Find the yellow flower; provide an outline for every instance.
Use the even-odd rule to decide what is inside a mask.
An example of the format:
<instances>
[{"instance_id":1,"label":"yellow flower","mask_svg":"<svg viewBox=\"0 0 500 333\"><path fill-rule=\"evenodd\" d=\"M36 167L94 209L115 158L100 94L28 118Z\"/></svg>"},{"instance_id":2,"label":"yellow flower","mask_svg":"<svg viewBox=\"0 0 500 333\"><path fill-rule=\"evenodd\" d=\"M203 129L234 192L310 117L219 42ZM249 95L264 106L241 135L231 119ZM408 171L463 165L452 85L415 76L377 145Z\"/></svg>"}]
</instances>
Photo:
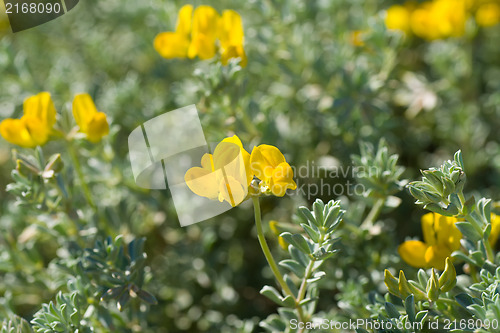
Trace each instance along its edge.
<instances>
[{"instance_id":1,"label":"yellow flower","mask_svg":"<svg viewBox=\"0 0 500 333\"><path fill-rule=\"evenodd\" d=\"M410 29L410 11L407 7L399 5L394 5L389 8L386 13L385 22L387 28L393 30L399 30L408 33Z\"/></svg>"},{"instance_id":2,"label":"yellow flower","mask_svg":"<svg viewBox=\"0 0 500 333\"><path fill-rule=\"evenodd\" d=\"M201 59L208 59L214 57L216 53L216 39L217 41L218 27L220 17L216 10L210 6L202 5L195 9L193 17L193 27L191 35L192 39L188 49L188 57L193 58L197 56Z\"/></svg>"},{"instance_id":3,"label":"yellow flower","mask_svg":"<svg viewBox=\"0 0 500 333\"><path fill-rule=\"evenodd\" d=\"M296 184L293 179L293 171L289 164L286 162L285 158L278 148L268 145L259 145L252 150L250 159L251 173L261 181L261 192L269 192L276 196L283 197L287 189L296 189Z\"/></svg>"},{"instance_id":4,"label":"yellow flower","mask_svg":"<svg viewBox=\"0 0 500 333\"><path fill-rule=\"evenodd\" d=\"M39 145L43 145L48 141L54 125L56 121L56 111L49 92L43 92L25 99L23 106L24 115L19 119L6 119L0 123L0 133L8 142L27 148L32 148Z\"/></svg>"},{"instance_id":5,"label":"yellow flower","mask_svg":"<svg viewBox=\"0 0 500 333\"><path fill-rule=\"evenodd\" d=\"M194 58L198 56L201 59L209 59L215 56L219 49L221 56L221 61L223 65L227 65L229 59L238 57L241 58L241 65L246 66L247 58L243 47L244 41L244 35L242 21L240 15L236 12L232 10L228 10L224 11L222 16L211 6L204 5L197 7L194 11L192 5L185 5L180 10L176 30L175 32L164 32L157 35L154 41L154 47L160 55L166 58ZM220 48L218 48L217 39L220 43Z\"/></svg>"},{"instance_id":6,"label":"yellow flower","mask_svg":"<svg viewBox=\"0 0 500 333\"><path fill-rule=\"evenodd\" d=\"M434 268L443 270L445 266L445 259L450 256L452 252L460 249L460 241L462 235L454 223L458 221L456 218L443 216L436 213L428 213L423 216L421 221L423 233L424 242L415 240L406 241L398 247L398 251L403 260L411 266L419 268Z\"/></svg>"},{"instance_id":7,"label":"yellow flower","mask_svg":"<svg viewBox=\"0 0 500 333\"><path fill-rule=\"evenodd\" d=\"M465 0L433 0L435 1L426 2L412 12L410 19L410 25L414 34L420 37L428 40L432 40L450 37L458 37L463 35L465 31L465 25L467 18L467 4Z\"/></svg>"},{"instance_id":8,"label":"yellow flower","mask_svg":"<svg viewBox=\"0 0 500 333\"><path fill-rule=\"evenodd\" d=\"M103 112L98 112L96 107L90 95L85 93L83 94L76 95L73 102L73 114L76 122L79 127L81 132L86 134L89 141L93 143L99 142L103 137L109 133L109 127L106 116Z\"/></svg>"},{"instance_id":9,"label":"yellow flower","mask_svg":"<svg viewBox=\"0 0 500 333\"><path fill-rule=\"evenodd\" d=\"M475 17L478 25L486 27L494 26L500 22L500 5L496 3L487 3L483 4L477 9Z\"/></svg>"},{"instance_id":10,"label":"yellow flower","mask_svg":"<svg viewBox=\"0 0 500 333\"><path fill-rule=\"evenodd\" d=\"M490 235L488 240L492 247L494 247L500 235L500 216L497 215L492 213L491 216L491 230Z\"/></svg>"},{"instance_id":11,"label":"yellow flower","mask_svg":"<svg viewBox=\"0 0 500 333\"><path fill-rule=\"evenodd\" d=\"M249 166L250 154L244 149L240 140L235 134L234 136L225 139L217 145L213 154L204 154L201 160L201 167L194 167L189 169L185 175L185 180L187 185L191 191L200 196L213 200L226 201L234 207L242 202L246 199L248 192L248 187L252 179Z\"/></svg>"},{"instance_id":12,"label":"yellow flower","mask_svg":"<svg viewBox=\"0 0 500 333\"><path fill-rule=\"evenodd\" d=\"M244 34L241 16L236 12L232 10L225 10L220 21L220 29L219 36L221 48L221 61L223 65L227 65L229 59L234 58L241 58L241 66L244 67L247 63L247 58L243 47L244 41Z\"/></svg>"},{"instance_id":13,"label":"yellow flower","mask_svg":"<svg viewBox=\"0 0 500 333\"><path fill-rule=\"evenodd\" d=\"M193 9L193 5L185 5L180 9L175 32L164 32L157 35L154 41L154 47L161 56L165 58L183 58L187 57L188 50L190 43L191 24L192 24L191 20Z\"/></svg>"}]
</instances>

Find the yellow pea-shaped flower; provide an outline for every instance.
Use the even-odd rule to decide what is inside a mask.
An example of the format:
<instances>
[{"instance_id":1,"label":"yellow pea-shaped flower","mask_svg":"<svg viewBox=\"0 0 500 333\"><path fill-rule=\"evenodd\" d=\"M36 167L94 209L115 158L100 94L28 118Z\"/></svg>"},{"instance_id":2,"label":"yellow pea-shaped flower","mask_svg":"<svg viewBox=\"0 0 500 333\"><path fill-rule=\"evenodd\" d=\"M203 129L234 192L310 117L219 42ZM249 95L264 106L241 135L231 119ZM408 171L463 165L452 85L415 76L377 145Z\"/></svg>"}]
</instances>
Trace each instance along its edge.
<instances>
[{"instance_id":1,"label":"yellow pea-shaped flower","mask_svg":"<svg viewBox=\"0 0 500 333\"><path fill-rule=\"evenodd\" d=\"M24 115L19 119L6 119L0 123L0 134L9 142L25 148L33 148L39 145L43 145L48 141L54 125L56 121L56 111L49 92L43 92L28 98L24 101L23 108Z\"/></svg>"},{"instance_id":2,"label":"yellow pea-shaped flower","mask_svg":"<svg viewBox=\"0 0 500 333\"><path fill-rule=\"evenodd\" d=\"M76 122L79 127L80 132L85 133L89 142L96 143L109 133L109 125L106 116L103 112L98 112L96 107L90 95L85 93L83 94L76 95L73 102L73 114Z\"/></svg>"}]
</instances>

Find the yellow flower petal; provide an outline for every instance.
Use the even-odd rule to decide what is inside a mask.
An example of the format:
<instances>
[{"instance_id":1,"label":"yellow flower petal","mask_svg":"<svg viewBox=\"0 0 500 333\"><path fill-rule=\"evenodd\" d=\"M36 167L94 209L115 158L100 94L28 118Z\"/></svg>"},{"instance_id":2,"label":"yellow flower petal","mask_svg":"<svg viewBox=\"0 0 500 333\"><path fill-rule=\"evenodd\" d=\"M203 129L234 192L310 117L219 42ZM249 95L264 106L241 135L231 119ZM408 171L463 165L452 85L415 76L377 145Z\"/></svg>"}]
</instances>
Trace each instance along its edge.
<instances>
[{"instance_id":1,"label":"yellow flower petal","mask_svg":"<svg viewBox=\"0 0 500 333\"><path fill-rule=\"evenodd\" d=\"M432 245L434 246L429 246L425 252L425 260L428 267L432 267L440 270L444 270L446 258L450 256L452 252L446 247L442 245Z\"/></svg>"},{"instance_id":2,"label":"yellow flower petal","mask_svg":"<svg viewBox=\"0 0 500 333\"><path fill-rule=\"evenodd\" d=\"M168 59L175 58L183 58L187 57L188 50L190 43L189 37L176 32L164 32L157 35L154 40L154 47L157 52L163 57Z\"/></svg>"},{"instance_id":3,"label":"yellow flower petal","mask_svg":"<svg viewBox=\"0 0 500 333\"><path fill-rule=\"evenodd\" d=\"M193 167L188 170L185 175L185 180L187 185L192 192L200 196L205 197L209 199L218 199L218 193L219 185L217 181L216 173L206 169L198 167Z\"/></svg>"},{"instance_id":4,"label":"yellow flower petal","mask_svg":"<svg viewBox=\"0 0 500 333\"><path fill-rule=\"evenodd\" d=\"M50 93L46 92L42 92L38 94L30 97L25 100L23 106L24 115L36 118L42 122L46 124L51 126L55 123L56 119L56 111L53 102L51 98Z\"/></svg>"},{"instance_id":5,"label":"yellow flower petal","mask_svg":"<svg viewBox=\"0 0 500 333\"><path fill-rule=\"evenodd\" d=\"M274 169L270 185L271 192L276 196L281 197L285 195L287 189L291 189L293 190L297 188L296 184L293 179L293 171L289 164L285 162L281 163Z\"/></svg>"},{"instance_id":6,"label":"yellow flower petal","mask_svg":"<svg viewBox=\"0 0 500 333\"><path fill-rule=\"evenodd\" d=\"M192 20L193 6L191 5L184 5L179 11L176 27L176 33L180 34L182 36L186 36L190 34L191 32Z\"/></svg>"},{"instance_id":7,"label":"yellow flower petal","mask_svg":"<svg viewBox=\"0 0 500 333\"><path fill-rule=\"evenodd\" d=\"M247 180L247 182L248 186L253 178L253 176L250 167L250 155L244 148L238 136L234 135L231 137L226 138L221 142L229 142L237 145L240 149L240 150L242 157L244 163Z\"/></svg>"},{"instance_id":8,"label":"yellow flower petal","mask_svg":"<svg viewBox=\"0 0 500 333\"><path fill-rule=\"evenodd\" d=\"M42 92L38 94L30 97L25 100L23 106L24 115L37 118L40 122L44 124L48 127L52 127L56 121L56 110L52 101L50 93L46 92Z\"/></svg>"},{"instance_id":9,"label":"yellow flower petal","mask_svg":"<svg viewBox=\"0 0 500 333\"><path fill-rule=\"evenodd\" d=\"M492 247L494 247L500 235L500 216L497 215L492 213L491 216L491 232L489 237L489 241Z\"/></svg>"},{"instance_id":10,"label":"yellow flower petal","mask_svg":"<svg viewBox=\"0 0 500 333\"><path fill-rule=\"evenodd\" d=\"M0 133L3 138L9 142L16 145L27 148L31 148L36 147L36 143L27 129L24 122L20 119L9 119L11 118L3 120L0 124Z\"/></svg>"},{"instance_id":11,"label":"yellow flower petal","mask_svg":"<svg viewBox=\"0 0 500 333\"><path fill-rule=\"evenodd\" d=\"M223 65L227 65L230 59L235 58L239 58L241 59L240 64L241 67L245 67L247 64L248 60L244 49L242 45L231 45L224 49L223 50L221 56L221 62Z\"/></svg>"},{"instance_id":12,"label":"yellow flower petal","mask_svg":"<svg viewBox=\"0 0 500 333\"><path fill-rule=\"evenodd\" d=\"M198 7L194 10L192 28L191 43L189 46L187 54L189 58L193 58L197 56L201 59L208 59L214 57L217 49L215 44L219 28L219 21L220 17L216 10L210 6L203 5Z\"/></svg>"},{"instance_id":13,"label":"yellow flower petal","mask_svg":"<svg viewBox=\"0 0 500 333\"><path fill-rule=\"evenodd\" d=\"M81 132L87 134L87 139L92 142L95 143L101 140L103 136L107 135L109 132L109 125L106 116L103 112L98 112L96 107L90 95L86 93L76 95L73 102L73 114L76 122L79 127Z\"/></svg>"},{"instance_id":14,"label":"yellow flower petal","mask_svg":"<svg viewBox=\"0 0 500 333\"><path fill-rule=\"evenodd\" d=\"M203 168L210 171L214 171L215 169L214 163L213 160L213 155L207 153L202 156L201 162L202 168Z\"/></svg>"},{"instance_id":15,"label":"yellow flower petal","mask_svg":"<svg viewBox=\"0 0 500 333\"><path fill-rule=\"evenodd\" d=\"M477 24L484 27L488 27L496 25L500 22L500 4L494 3L487 3L482 5L477 9L475 17Z\"/></svg>"},{"instance_id":16,"label":"yellow flower petal","mask_svg":"<svg viewBox=\"0 0 500 333\"><path fill-rule=\"evenodd\" d=\"M90 95L85 93L76 95L73 101L73 106L72 111L76 122L82 132L86 133L88 129L89 124L92 120L94 116L98 111Z\"/></svg>"},{"instance_id":17,"label":"yellow flower petal","mask_svg":"<svg viewBox=\"0 0 500 333\"><path fill-rule=\"evenodd\" d=\"M222 15L220 22L220 36L219 36L222 48L226 48L232 45L243 45L244 41L244 34L242 20L240 15L236 11L232 10L225 10Z\"/></svg>"},{"instance_id":18,"label":"yellow flower petal","mask_svg":"<svg viewBox=\"0 0 500 333\"><path fill-rule=\"evenodd\" d=\"M102 112L97 112L91 120L88 125L87 132L87 138L90 142L95 143L99 142L103 136L109 135L109 125L107 121L106 115Z\"/></svg>"},{"instance_id":19,"label":"yellow flower petal","mask_svg":"<svg viewBox=\"0 0 500 333\"><path fill-rule=\"evenodd\" d=\"M219 201L221 202L224 200L231 204L234 207L238 205L243 202L246 197L248 192L247 185L242 183L240 179L236 179L231 176L225 176L219 185Z\"/></svg>"},{"instance_id":20,"label":"yellow flower petal","mask_svg":"<svg viewBox=\"0 0 500 333\"><path fill-rule=\"evenodd\" d=\"M399 30L405 32L409 32L410 24L410 11L406 7L399 5L394 5L388 9L386 14L385 23L387 28L393 30Z\"/></svg>"},{"instance_id":21,"label":"yellow flower petal","mask_svg":"<svg viewBox=\"0 0 500 333\"><path fill-rule=\"evenodd\" d=\"M423 215L421 219L421 223L423 235L424 242L429 245L434 245L436 242L436 235L434 227L435 226L435 222L436 218L440 215L433 213L428 213L424 215Z\"/></svg>"},{"instance_id":22,"label":"yellow flower petal","mask_svg":"<svg viewBox=\"0 0 500 333\"><path fill-rule=\"evenodd\" d=\"M280 164L286 162L285 158L278 148L268 145L263 144L253 148L250 160L250 166L253 174L262 181L269 183L272 177L275 168Z\"/></svg>"},{"instance_id":23,"label":"yellow flower petal","mask_svg":"<svg viewBox=\"0 0 500 333\"><path fill-rule=\"evenodd\" d=\"M39 118L32 116L24 115L21 119L25 127L29 133L33 142L35 146L38 145L44 145L48 141L51 129L47 124L42 122Z\"/></svg>"},{"instance_id":24,"label":"yellow flower petal","mask_svg":"<svg viewBox=\"0 0 500 333\"><path fill-rule=\"evenodd\" d=\"M398 252L402 259L408 264L414 267L419 268L427 268L427 263L425 259L425 254L427 250L428 246L424 243L420 241L414 240L409 240L401 244L398 248Z\"/></svg>"}]
</instances>

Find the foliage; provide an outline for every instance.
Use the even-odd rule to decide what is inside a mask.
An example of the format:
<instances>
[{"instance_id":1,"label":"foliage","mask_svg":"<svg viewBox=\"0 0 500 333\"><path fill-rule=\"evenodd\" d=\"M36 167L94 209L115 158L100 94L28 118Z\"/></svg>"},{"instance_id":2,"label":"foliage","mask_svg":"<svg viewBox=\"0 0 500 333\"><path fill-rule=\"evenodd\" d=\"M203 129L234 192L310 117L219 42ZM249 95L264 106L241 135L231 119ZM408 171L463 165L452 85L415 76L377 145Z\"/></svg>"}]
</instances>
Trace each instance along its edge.
<instances>
[{"instance_id":1,"label":"foliage","mask_svg":"<svg viewBox=\"0 0 500 333\"><path fill-rule=\"evenodd\" d=\"M450 7L450 0L407 2L389 0L191 2L197 17L215 12L237 28L208 38L211 45L197 45L197 57L159 52L154 39L166 32L181 33L176 24L183 1L83 0L67 14L36 28L13 34L6 30L6 16L0 13L0 121L10 118L10 131L0 141L0 332L349 332L353 328L333 327L329 325L365 319L369 322L422 324L422 328L394 328L393 332L431 332L437 324L441 332L498 332L500 257L497 252L498 186L500 185L500 27L497 0L459 1L468 7ZM230 211L198 224L180 228L170 191L142 189L134 183L126 141L133 128L165 112L196 103L207 142L219 142L238 134L248 151L257 146L254 158L264 166L241 185L247 192ZM397 246L420 238L431 248L437 226L420 229L420 222L425 210L448 217L461 232L459 250L448 249L444 269L402 261ZM33 96L45 100L49 91L54 107L47 106L34 127L31 110L23 102ZM276 146L280 163L270 163L264 152L261 159L255 157L264 147ZM200 42L191 32L204 33L199 25L184 33L182 44ZM360 324L358 332L387 332ZM411 16L426 18L411 25ZM213 57L200 56L205 46ZM282 182L284 186L273 190L269 185ZM274 172L285 169L285 178ZM266 174L265 167L271 167L274 173Z\"/></svg>"}]
</instances>

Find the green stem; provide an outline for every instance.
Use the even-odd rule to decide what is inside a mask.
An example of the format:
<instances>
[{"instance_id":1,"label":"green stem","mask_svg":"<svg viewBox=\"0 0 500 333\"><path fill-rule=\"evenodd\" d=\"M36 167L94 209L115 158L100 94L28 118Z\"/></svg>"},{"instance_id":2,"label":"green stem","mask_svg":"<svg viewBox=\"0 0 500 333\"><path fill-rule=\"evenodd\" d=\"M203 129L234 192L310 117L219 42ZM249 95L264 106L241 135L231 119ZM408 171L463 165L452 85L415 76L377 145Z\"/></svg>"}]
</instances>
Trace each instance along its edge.
<instances>
[{"instance_id":1,"label":"green stem","mask_svg":"<svg viewBox=\"0 0 500 333\"><path fill-rule=\"evenodd\" d=\"M92 198L91 192L90 191L85 180L84 174L83 174L80 162L77 155L71 142L68 142L68 150L70 155L73 162L74 167L78 177L85 197L89 205L95 210L97 209L97 208Z\"/></svg>"},{"instance_id":2,"label":"green stem","mask_svg":"<svg viewBox=\"0 0 500 333\"><path fill-rule=\"evenodd\" d=\"M385 197L383 198L379 198L375 203L363 222L361 223L360 228L363 229L369 229L373 224L376 220L380 214L384 205L386 198Z\"/></svg>"},{"instance_id":3,"label":"green stem","mask_svg":"<svg viewBox=\"0 0 500 333\"><path fill-rule=\"evenodd\" d=\"M265 257L275 277L279 284L286 294L291 296L295 299L294 295L284 280L274 259L269 248L263 232L261 217L260 203L258 197L252 197L254 207L255 221L257 230L258 238L260 244Z\"/></svg>"},{"instance_id":4,"label":"green stem","mask_svg":"<svg viewBox=\"0 0 500 333\"><path fill-rule=\"evenodd\" d=\"M280 285L283 290L289 295L295 298L292 292L284 280L274 259L269 248L264 235L262 226L260 204L258 197L252 197L254 208L255 219L258 236L258 239L265 257L276 279Z\"/></svg>"}]
</instances>

